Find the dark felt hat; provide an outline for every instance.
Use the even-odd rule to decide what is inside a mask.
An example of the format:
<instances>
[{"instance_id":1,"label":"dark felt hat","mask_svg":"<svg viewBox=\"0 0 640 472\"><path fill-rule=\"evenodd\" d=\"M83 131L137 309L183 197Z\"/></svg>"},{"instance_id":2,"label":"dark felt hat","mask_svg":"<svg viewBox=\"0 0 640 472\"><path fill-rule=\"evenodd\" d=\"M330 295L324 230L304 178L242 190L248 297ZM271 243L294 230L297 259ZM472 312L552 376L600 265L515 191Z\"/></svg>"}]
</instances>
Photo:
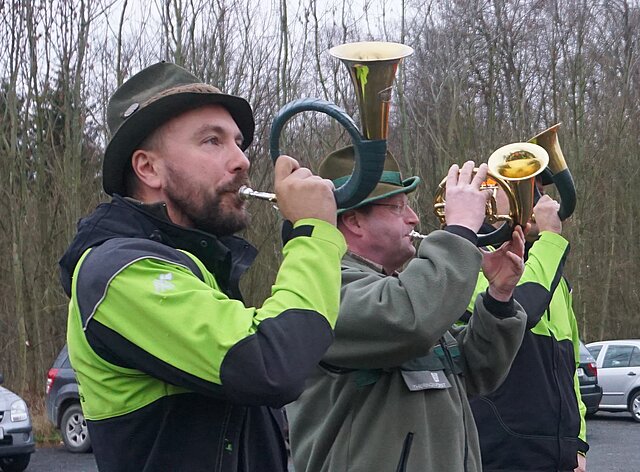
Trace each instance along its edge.
<instances>
[{"instance_id":1,"label":"dark felt hat","mask_svg":"<svg viewBox=\"0 0 640 472\"><path fill-rule=\"evenodd\" d=\"M391 152L387 151L384 165L384 169L377 185L367 198L358 204L352 207L338 210L338 215L346 211L364 206L373 202L379 200L401 193L408 193L413 192L420 181L420 179L417 175L403 180L398 163ZM332 180L336 188L342 186L348 179L353 171L354 165L354 151L352 145L347 147L337 150L328 155L323 161L320 166L319 175L324 178Z\"/></svg>"},{"instance_id":2,"label":"dark felt hat","mask_svg":"<svg viewBox=\"0 0 640 472\"><path fill-rule=\"evenodd\" d=\"M251 107L243 98L222 93L218 88L201 82L198 78L183 68L171 63L161 62L144 69L132 77L119 87L111 98L107 108L108 125L112 137L106 149L103 164L103 186L106 194L125 194L124 176L134 151L153 131L169 120L188 110L211 104L218 104L226 108L236 123L243 136L242 149L246 149L253 140L255 124Z\"/></svg>"}]
</instances>

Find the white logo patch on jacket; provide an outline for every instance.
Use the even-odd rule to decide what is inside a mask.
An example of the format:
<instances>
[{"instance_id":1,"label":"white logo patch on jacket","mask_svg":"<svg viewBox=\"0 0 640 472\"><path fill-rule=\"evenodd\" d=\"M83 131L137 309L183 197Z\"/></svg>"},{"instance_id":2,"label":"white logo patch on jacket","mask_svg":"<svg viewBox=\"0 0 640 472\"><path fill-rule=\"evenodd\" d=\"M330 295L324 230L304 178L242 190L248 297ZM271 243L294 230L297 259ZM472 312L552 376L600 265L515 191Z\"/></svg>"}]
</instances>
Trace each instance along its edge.
<instances>
[{"instance_id":1,"label":"white logo patch on jacket","mask_svg":"<svg viewBox=\"0 0 640 472\"><path fill-rule=\"evenodd\" d=\"M154 288L157 293L162 293L174 289L175 285L171 281L173 277L173 273L165 273L167 274L162 274L158 276L158 278L153 281Z\"/></svg>"}]
</instances>

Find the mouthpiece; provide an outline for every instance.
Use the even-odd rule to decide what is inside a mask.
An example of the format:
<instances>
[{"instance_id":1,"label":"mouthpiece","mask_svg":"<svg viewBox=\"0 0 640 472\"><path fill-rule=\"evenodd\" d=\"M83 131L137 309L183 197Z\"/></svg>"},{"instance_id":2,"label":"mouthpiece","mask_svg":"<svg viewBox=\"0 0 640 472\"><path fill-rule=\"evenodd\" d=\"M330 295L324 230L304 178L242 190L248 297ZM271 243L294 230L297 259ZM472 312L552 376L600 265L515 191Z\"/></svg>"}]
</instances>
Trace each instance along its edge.
<instances>
[{"instance_id":1,"label":"mouthpiece","mask_svg":"<svg viewBox=\"0 0 640 472\"><path fill-rule=\"evenodd\" d=\"M274 203L278 202L277 201L276 195L273 193L257 191L252 189L247 186L243 186L239 189L238 193L241 198L246 199L253 198L268 201Z\"/></svg>"},{"instance_id":2,"label":"mouthpiece","mask_svg":"<svg viewBox=\"0 0 640 472\"><path fill-rule=\"evenodd\" d=\"M413 239L424 239L428 236L415 231L411 231L409 234L409 236Z\"/></svg>"}]
</instances>

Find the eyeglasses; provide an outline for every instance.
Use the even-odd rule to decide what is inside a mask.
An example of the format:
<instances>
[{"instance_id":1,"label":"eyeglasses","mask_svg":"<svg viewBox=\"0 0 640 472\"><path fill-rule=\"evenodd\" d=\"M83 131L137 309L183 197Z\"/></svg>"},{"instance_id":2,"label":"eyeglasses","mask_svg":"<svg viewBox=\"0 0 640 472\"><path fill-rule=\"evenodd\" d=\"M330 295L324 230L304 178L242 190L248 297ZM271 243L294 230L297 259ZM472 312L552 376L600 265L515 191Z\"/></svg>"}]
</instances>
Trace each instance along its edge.
<instances>
[{"instance_id":1,"label":"eyeglasses","mask_svg":"<svg viewBox=\"0 0 640 472\"><path fill-rule=\"evenodd\" d=\"M390 208L390 211L395 214L399 216L400 216L404 215L409 207L408 203L397 204L375 203L370 204L373 206L381 206Z\"/></svg>"}]
</instances>

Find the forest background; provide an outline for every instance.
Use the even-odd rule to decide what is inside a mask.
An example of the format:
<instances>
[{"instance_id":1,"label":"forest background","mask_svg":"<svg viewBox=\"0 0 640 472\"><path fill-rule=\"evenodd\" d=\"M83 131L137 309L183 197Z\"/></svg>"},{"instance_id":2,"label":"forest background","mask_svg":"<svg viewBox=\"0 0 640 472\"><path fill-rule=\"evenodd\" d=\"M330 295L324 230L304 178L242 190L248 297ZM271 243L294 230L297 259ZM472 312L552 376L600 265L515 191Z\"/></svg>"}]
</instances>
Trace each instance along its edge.
<instances>
[{"instance_id":1,"label":"forest background","mask_svg":"<svg viewBox=\"0 0 640 472\"><path fill-rule=\"evenodd\" d=\"M268 132L276 112L292 99L319 97L343 107L359 122L353 86L342 63L328 54L330 47L351 41L382 40L405 43L416 51L403 62L397 75L392 102L389 144L406 175L418 175L425 181L411 197L425 233L438 227L432 209L433 191L452 163L482 162L501 145L526 139L560 121L559 141L578 188L577 208L564 231L572 246L565 272L573 288L574 307L584 341L640 336L640 256L638 224L640 218L640 8L638 1L612 0L331 0L146 0L3 0L0 9L0 265L0 366L7 384L22 393L42 393L48 369L65 340L67 301L59 283L57 261L74 235L77 221L107 198L101 187L101 159L108 138L106 102L118 85L142 68L160 60L174 61L226 92L246 97L256 111L257 137L247 153L252 162L251 178L254 188L271 191L273 173L268 151ZM254 222L244 234L262 253L242 283L250 303L259 304L269 292L280 258L279 218L264 202L250 202ZM324 155L350 140L340 125L320 113L303 113L288 123L282 149L314 170Z\"/></svg>"}]
</instances>

